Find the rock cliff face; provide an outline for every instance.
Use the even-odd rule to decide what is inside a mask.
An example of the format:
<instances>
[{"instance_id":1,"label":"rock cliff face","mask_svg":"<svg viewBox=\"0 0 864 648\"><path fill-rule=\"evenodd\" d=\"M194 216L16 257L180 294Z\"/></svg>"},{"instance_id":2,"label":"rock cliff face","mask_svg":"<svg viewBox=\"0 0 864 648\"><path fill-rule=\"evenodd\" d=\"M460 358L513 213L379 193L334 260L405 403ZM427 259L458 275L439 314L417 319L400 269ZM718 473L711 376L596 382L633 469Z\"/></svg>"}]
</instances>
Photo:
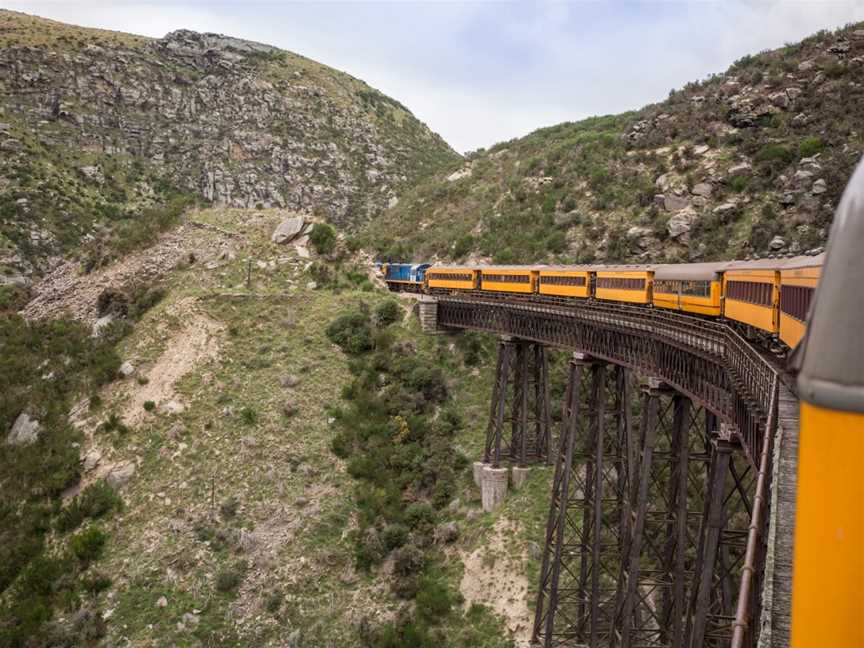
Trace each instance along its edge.
<instances>
[{"instance_id":1,"label":"rock cliff face","mask_svg":"<svg viewBox=\"0 0 864 648\"><path fill-rule=\"evenodd\" d=\"M456 159L456 154L402 105L347 75L275 47L219 35L177 31L157 40L70 26L0 10L0 268L0 282L11 283L45 266L47 260L95 237L115 220L138 218L144 206L161 203L169 194L180 193L219 205L238 207L280 207L317 213L344 227L363 223L397 200L400 190L441 163Z\"/></svg>"},{"instance_id":2,"label":"rock cliff face","mask_svg":"<svg viewBox=\"0 0 864 648\"><path fill-rule=\"evenodd\" d=\"M713 260L805 252L823 246L838 198L863 150L860 117L864 112L864 25L851 25L834 32L821 32L797 44L741 59L727 71L672 92L667 100L633 112L557 125L471 155L421 183L370 228L369 237L383 256L422 259L446 258L509 263L539 262L608 262Z\"/></svg>"}]
</instances>

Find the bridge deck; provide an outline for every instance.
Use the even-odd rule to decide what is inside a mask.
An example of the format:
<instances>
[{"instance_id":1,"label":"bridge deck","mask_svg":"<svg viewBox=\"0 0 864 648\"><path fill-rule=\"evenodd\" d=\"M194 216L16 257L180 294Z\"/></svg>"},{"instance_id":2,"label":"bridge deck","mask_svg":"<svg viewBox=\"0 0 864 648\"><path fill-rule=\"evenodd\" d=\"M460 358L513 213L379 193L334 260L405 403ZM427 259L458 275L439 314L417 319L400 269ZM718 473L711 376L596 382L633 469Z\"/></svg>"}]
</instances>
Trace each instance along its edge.
<instances>
[{"instance_id":1,"label":"bridge deck","mask_svg":"<svg viewBox=\"0 0 864 648\"><path fill-rule=\"evenodd\" d=\"M793 548L797 478L799 415L798 399L786 386L781 384L779 405L778 428L775 438L771 504L771 514L763 600L762 630L760 634L759 648L788 648L790 640Z\"/></svg>"}]
</instances>

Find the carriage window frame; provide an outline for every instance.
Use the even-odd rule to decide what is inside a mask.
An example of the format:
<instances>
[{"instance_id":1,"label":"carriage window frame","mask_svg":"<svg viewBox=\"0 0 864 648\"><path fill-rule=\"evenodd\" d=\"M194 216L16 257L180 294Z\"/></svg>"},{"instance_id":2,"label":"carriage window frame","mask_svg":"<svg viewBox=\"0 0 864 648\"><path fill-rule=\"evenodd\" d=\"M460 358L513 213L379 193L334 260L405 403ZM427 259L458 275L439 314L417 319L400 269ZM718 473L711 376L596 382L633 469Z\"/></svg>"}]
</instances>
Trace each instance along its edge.
<instances>
[{"instance_id":1,"label":"carriage window frame","mask_svg":"<svg viewBox=\"0 0 864 648\"><path fill-rule=\"evenodd\" d=\"M597 289L621 290L636 291L644 291L646 288L646 278L612 277L597 277Z\"/></svg>"},{"instance_id":2,"label":"carriage window frame","mask_svg":"<svg viewBox=\"0 0 864 648\"><path fill-rule=\"evenodd\" d=\"M773 307L773 294L774 284L769 282L745 280L729 279L726 285L726 298L751 304L763 307Z\"/></svg>"},{"instance_id":3,"label":"carriage window frame","mask_svg":"<svg viewBox=\"0 0 864 648\"><path fill-rule=\"evenodd\" d=\"M587 283L585 276L579 276L545 275L540 274L540 285L559 286L585 287Z\"/></svg>"},{"instance_id":4,"label":"carriage window frame","mask_svg":"<svg viewBox=\"0 0 864 648\"><path fill-rule=\"evenodd\" d=\"M497 283L530 283L530 276L526 274L525 275L519 274L489 274L483 273L482 278L484 282Z\"/></svg>"},{"instance_id":5,"label":"carriage window frame","mask_svg":"<svg viewBox=\"0 0 864 648\"><path fill-rule=\"evenodd\" d=\"M427 277L429 281L453 281L468 282L473 281L473 277L472 273L458 273L436 272L427 272Z\"/></svg>"},{"instance_id":6,"label":"carriage window frame","mask_svg":"<svg viewBox=\"0 0 864 648\"><path fill-rule=\"evenodd\" d=\"M807 317L812 299L815 292L815 287L784 284L782 284L780 290L780 304L781 312L803 323L807 321Z\"/></svg>"}]
</instances>

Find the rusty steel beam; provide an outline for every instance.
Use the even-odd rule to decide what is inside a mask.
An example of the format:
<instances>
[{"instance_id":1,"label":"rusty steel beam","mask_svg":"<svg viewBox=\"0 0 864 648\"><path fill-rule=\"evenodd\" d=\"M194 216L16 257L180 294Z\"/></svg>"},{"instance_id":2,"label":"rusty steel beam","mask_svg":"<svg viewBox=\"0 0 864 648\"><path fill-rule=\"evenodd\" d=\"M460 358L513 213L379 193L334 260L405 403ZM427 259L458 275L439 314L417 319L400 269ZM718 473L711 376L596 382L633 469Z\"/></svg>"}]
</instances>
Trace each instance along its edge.
<instances>
[{"instance_id":1,"label":"rusty steel beam","mask_svg":"<svg viewBox=\"0 0 864 648\"><path fill-rule=\"evenodd\" d=\"M627 424L630 416L622 409L627 402L627 377L624 370L591 358L579 357L571 361L568 385L544 548L532 641L543 646L586 644L593 648L608 645L612 639L617 601L622 595L617 577L619 568L628 495Z\"/></svg>"}]
</instances>

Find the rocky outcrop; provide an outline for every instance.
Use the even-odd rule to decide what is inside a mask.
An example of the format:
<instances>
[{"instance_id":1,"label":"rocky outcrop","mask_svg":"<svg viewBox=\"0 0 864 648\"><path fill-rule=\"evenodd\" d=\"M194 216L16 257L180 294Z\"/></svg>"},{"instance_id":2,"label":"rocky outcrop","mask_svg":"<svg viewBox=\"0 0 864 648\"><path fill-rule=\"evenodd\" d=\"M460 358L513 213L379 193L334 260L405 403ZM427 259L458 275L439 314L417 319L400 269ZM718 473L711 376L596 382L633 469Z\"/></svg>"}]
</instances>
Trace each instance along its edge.
<instances>
[{"instance_id":1,"label":"rocky outcrop","mask_svg":"<svg viewBox=\"0 0 864 648\"><path fill-rule=\"evenodd\" d=\"M14 177L0 201L0 263L28 272L79 241L86 243L119 216L140 217L143 207L160 202L170 192L180 192L218 205L247 208L260 206L312 212L341 226L358 225L388 207L409 183L441 162L457 159L455 153L402 105L349 76L275 47L221 35L178 30L158 40L109 38L96 30L80 40L56 40L53 46L32 46L26 39L32 18L0 10L0 33L5 39L0 50L0 185ZM64 25L39 21L41 29L62 30ZM43 158L58 161L49 169L38 162Z\"/></svg>"},{"instance_id":2,"label":"rocky outcrop","mask_svg":"<svg viewBox=\"0 0 864 648\"><path fill-rule=\"evenodd\" d=\"M31 417L26 412L22 412L17 418L7 436L6 441L7 445L17 446L28 445L37 441L42 431L42 427L39 421Z\"/></svg>"}]
</instances>

